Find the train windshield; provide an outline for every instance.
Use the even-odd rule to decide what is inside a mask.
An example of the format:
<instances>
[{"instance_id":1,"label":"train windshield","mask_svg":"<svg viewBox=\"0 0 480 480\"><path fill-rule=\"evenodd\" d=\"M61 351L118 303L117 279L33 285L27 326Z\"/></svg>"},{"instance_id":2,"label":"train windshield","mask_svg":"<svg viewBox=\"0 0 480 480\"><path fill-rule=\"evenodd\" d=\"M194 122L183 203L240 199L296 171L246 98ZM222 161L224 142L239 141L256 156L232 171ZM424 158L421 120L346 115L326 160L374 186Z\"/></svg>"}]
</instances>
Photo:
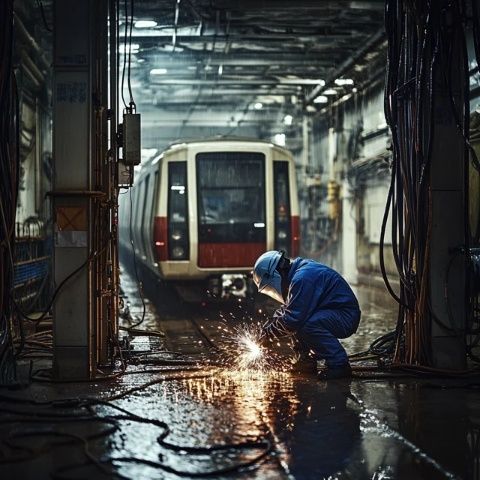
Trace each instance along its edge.
<instances>
[{"instance_id":1,"label":"train windshield","mask_svg":"<svg viewBox=\"0 0 480 480\"><path fill-rule=\"evenodd\" d=\"M265 242L265 158L264 154L253 152L212 152L197 154L199 237L199 242Z\"/></svg>"}]
</instances>

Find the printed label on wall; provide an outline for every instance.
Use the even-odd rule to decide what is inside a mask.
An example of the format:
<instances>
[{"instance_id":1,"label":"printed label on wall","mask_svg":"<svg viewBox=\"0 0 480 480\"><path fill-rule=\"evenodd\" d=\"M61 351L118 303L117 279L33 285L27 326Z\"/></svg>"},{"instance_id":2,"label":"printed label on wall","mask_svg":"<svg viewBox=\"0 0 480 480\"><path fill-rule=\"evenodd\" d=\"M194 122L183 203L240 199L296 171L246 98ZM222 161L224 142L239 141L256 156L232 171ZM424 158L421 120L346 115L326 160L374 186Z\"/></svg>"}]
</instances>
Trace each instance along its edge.
<instances>
[{"instance_id":1,"label":"printed label on wall","mask_svg":"<svg viewBox=\"0 0 480 480\"><path fill-rule=\"evenodd\" d=\"M88 238L87 233L87 227L88 227L86 207L80 206L57 206L56 211L55 238L55 245L58 247L87 247Z\"/></svg>"}]
</instances>

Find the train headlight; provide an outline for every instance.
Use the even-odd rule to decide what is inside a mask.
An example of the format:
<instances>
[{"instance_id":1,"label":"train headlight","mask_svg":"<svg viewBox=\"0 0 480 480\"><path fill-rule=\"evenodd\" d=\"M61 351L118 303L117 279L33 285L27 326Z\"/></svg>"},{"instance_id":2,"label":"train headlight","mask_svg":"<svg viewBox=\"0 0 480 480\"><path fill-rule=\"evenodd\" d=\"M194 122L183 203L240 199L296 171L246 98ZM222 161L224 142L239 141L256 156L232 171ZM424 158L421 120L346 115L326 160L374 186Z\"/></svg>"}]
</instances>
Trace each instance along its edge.
<instances>
[{"instance_id":1,"label":"train headlight","mask_svg":"<svg viewBox=\"0 0 480 480\"><path fill-rule=\"evenodd\" d=\"M277 234L279 240L283 240L287 238L288 234L283 230L279 230Z\"/></svg>"},{"instance_id":2,"label":"train headlight","mask_svg":"<svg viewBox=\"0 0 480 480\"><path fill-rule=\"evenodd\" d=\"M172 255L173 259L180 259L184 258L185 254L185 251L183 247L177 246L172 249Z\"/></svg>"},{"instance_id":3,"label":"train headlight","mask_svg":"<svg viewBox=\"0 0 480 480\"><path fill-rule=\"evenodd\" d=\"M182 238L183 237L181 232L176 230L177 231L173 231L171 235L172 240L176 241L180 241Z\"/></svg>"}]
</instances>

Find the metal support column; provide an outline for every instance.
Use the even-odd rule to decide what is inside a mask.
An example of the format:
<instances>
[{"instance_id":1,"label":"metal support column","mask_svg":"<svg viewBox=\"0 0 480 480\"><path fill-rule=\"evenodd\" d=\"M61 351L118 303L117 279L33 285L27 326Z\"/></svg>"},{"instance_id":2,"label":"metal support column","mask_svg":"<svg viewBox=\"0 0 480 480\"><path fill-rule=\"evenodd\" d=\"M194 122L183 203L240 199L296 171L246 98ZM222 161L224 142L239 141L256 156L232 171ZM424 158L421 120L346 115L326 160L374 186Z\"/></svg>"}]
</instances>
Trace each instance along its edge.
<instances>
[{"instance_id":1,"label":"metal support column","mask_svg":"<svg viewBox=\"0 0 480 480\"><path fill-rule=\"evenodd\" d=\"M344 179L342 187L342 261L343 265L342 272L345 278L349 283L356 284L358 281L357 258L357 214L354 193L347 179Z\"/></svg>"},{"instance_id":2,"label":"metal support column","mask_svg":"<svg viewBox=\"0 0 480 480\"><path fill-rule=\"evenodd\" d=\"M450 59L439 56L434 79L434 88L433 139L430 176L431 225L430 264L430 300L433 313L431 335L433 365L438 368L461 369L465 367L466 359L465 339L466 311L465 256L459 254L459 248L465 245L466 217L465 189L466 147L455 118L462 119L465 95L464 82L462 75L463 51L461 46L462 38L457 34L451 34L452 61L454 65L450 66L446 64ZM453 72L447 75L451 78L445 79L445 72ZM456 115L451 111L454 106L456 110Z\"/></svg>"}]
</instances>

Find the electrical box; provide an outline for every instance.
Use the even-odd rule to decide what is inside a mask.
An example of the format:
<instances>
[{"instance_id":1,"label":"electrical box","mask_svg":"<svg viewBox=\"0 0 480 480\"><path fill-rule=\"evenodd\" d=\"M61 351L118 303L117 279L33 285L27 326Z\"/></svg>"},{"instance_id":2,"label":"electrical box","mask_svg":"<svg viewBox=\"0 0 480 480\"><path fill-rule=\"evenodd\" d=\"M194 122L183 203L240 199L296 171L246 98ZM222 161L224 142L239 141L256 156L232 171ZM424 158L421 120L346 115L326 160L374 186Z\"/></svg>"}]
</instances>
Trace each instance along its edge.
<instances>
[{"instance_id":1,"label":"electrical box","mask_svg":"<svg viewBox=\"0 0 480 480\"><path fill-rule=\"evenodd\" d=\"M127 113L123 115L123 160L126 165L137 165L141 163L141 151L140 128L141 123L139 114Z\"/></svg>"}]
</instances>

